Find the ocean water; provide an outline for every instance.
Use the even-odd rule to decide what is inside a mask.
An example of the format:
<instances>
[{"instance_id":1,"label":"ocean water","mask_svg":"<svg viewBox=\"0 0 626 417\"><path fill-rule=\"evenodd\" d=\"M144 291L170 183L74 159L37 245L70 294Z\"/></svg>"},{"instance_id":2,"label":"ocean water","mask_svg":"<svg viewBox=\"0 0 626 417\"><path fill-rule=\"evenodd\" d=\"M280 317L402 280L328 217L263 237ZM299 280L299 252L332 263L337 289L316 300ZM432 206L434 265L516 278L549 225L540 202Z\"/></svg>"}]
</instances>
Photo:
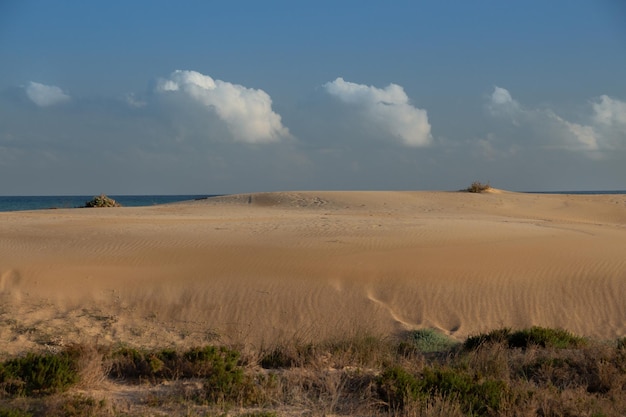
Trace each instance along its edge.
<instances>
[{"instance_id":1,"label":"ocean water","mask_svg":"<svg viewBox=\"0 0 626 417\"><path fill-rule=\"evenodd\" d=\"M34 210L60 208L69 208L84 207L85 203L95 196L0 196L0 212L27 210ZM201 199L215 196L217 195L111 195L110 197L116 200L123 206L131 207L146 206ZM608 191L540 191L542 192L531 191L526 193L543 194L583 194L587 195L600 194L626 194L626 190L610 190Z\"/></svg>"},{"instance_id":2,"label":"ocean water","mask_svg":"<svg viewBox=\"0 0 626 417\"><path fill-rule=\"evenodd\" d=\"M34 210L60 208L69 208L84 207L86 202L91 200L94 196L0 196L0 212L27 210ZM110 195L109 197L114 199L123 206L129 207L148 206L176 202L203 199L215 195Z\"/></svg>"}]
</instances>

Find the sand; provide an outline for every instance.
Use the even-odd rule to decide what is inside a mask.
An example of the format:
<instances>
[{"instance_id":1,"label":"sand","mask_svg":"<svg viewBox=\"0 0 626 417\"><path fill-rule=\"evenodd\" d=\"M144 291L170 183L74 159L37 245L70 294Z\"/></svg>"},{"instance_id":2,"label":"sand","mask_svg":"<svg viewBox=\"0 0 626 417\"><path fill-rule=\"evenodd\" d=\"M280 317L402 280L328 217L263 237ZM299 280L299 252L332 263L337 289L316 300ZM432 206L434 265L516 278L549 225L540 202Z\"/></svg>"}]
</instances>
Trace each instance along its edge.
<instances>
[{"instance_id":1,"label":"sand","mask_svg":"<svg viewBox=\"0 0 626 417\"><path fill-rule=\"evenodd\" d=\"M53 349L74 342L109 344L122 343L147 347L191 346L212 343L246 344L257 347L292 340L318 340L362 333L389 336L424 327L436 328L458 339L503 326L516 328L537 325L563 328L582 335L609 339L626 335L626 195L567 195L525 194L495 190L489 193L437 192L291 192L227 196L167 205L135 208L66 209L0 213L0 355L10 355L29 349Z\"/></svg>"}]
</instances>

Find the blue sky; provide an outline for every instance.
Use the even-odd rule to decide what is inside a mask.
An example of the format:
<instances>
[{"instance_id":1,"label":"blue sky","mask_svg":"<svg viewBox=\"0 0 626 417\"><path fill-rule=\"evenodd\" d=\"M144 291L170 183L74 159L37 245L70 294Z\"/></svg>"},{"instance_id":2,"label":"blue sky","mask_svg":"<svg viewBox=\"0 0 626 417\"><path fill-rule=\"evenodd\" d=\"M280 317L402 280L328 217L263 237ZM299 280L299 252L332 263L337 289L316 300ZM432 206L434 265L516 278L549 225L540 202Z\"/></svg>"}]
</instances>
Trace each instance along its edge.
<instances>
[{"instance_id":1,"label":"blue sky","mask_svg":"<svg viewBox=\"0 0 626 417\"><path fill-rule=\"evenodd\" d=\"M190 194L322 189L459 189L478 179L511 190L559 190L626 189L626 3L620 0L576 1L190 1L0 1L0 194Z\"/></svg>"}]
</instances>

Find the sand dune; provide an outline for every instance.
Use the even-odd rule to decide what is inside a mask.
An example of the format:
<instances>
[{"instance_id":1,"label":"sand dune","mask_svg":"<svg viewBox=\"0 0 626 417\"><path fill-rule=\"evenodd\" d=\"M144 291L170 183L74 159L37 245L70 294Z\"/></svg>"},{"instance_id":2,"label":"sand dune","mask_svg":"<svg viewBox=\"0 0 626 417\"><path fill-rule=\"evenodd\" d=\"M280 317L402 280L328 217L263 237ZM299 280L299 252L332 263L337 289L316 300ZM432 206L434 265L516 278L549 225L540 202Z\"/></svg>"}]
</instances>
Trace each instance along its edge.
<instances>
[{"instance_id":1,"label":"sand dune","mask_svg":"<svg viewBox=\"0 0 626 417\"><path fill-rule=\"evenodd\" d=\"M194 345L216 340L257 345L295 338L317 339L365 331L386 336L421 327L435 327L458 338L497 327L555 326L593 337L611 338L626 335L626 195L542 195L500 192L477 194L454 192L294 192L239 195L145 208L72 209L0 213L0 353L8 354L39 347L51 348L74 341L122 342L147 346Z\"/></svg>"}]
</instances>

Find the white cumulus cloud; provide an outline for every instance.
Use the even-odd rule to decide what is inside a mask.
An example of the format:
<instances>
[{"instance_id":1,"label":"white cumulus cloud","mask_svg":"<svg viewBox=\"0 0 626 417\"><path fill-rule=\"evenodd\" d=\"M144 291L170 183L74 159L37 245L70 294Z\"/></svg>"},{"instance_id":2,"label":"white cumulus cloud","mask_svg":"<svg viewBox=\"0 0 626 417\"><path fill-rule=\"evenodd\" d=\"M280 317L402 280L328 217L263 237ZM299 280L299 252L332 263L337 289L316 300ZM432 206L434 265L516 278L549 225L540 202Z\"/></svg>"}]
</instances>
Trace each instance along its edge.
<instances>
[{"instance_id":1,"label":"white cumulus cloud","mask_svg":"<svg viewBox=\"0 0 626 417\"><path fill-rule=\"evenodd\" d=\"M50 106L68 101L71 98L61 90L58 86L47 85L31 81L26 87L26 93L29 99L39 106L44 107Z\"/></svg>"},{"instance_id":2,"label":"white cumulus cloud","mask_svg":"<svg viewBox=\"0 0 626 417\"><path fill-rule=\"evenodd\" d=\"M244 86L220 80L215 80L209 76L195 71L176 70L168 78L159 80L156 91L163 94L180 94L186 96L215 114L225 123L233 137L237 141L249 143L267 143L279 141L290 136L289 130L282 124L281 116L272 110L272 100L264 90L248 88Z\"/></svg>"},{"instance_id":3,"label":"white cumulus cloud","mask_svg":"<svg viewBox=\"0 0 626 417\"><path fill-rule=\"evenodd\" d=\"M493 116L503 117L509 120L515 127L526 131L529 137L539 139L544 147L562 147L574 151L587 151L590 157L598 157L600 152L626 148L626 103L603 94L598 100L591 102L591 109L590 113L581 117L582 122L577 122L564 119L549 108L526 108L513 99L508 90L496 86L487 103L487 108Z\"/></svg>"},{"instance_id":4,"label":"white cumulus cloud","mask_svg":"<svg viewBox=\"0 0 626 417\"><path fill-rule=\"evenodd\" d=\"M432 142L431 129L426 110L419 109L411 105L410 101L403 88L396 84L391 84L382 89L372 86L348 82L341 78L324 84L325 91L345 103L358 106L363 110L368 119L402 141L407 146L427 146Z\"/></svg>"}]
</instances>

